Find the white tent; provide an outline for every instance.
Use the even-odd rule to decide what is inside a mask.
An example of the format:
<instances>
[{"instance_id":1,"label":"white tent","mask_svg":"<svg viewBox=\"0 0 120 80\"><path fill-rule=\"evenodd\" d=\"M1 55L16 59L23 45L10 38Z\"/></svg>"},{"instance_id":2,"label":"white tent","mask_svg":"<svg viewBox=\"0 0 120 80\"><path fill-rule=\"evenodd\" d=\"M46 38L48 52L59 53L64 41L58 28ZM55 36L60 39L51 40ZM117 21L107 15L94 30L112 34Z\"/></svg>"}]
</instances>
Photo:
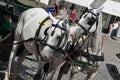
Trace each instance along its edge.
<instances>
[{"instance_id":1,"label":"white tent","mask_svg":"<svg viewBox=\"0 0 120 80\"><path fill-rule=\"evenodd\" d=\"M49 4L49 0L40 0L40 2L45 4L48 5Z\"/></svg>"},{"instance_id":2,"label":"white tent","mask_svg":"<svg viewBox=\"0 0 120 80\"><path fill-rule=\"evenodd\" d=\"M64 0L64 1L76 4L77 5L79 5L85 7L89 7L90 5L94 0Z\"/></svg>"},{"instance_id":3,"label":"white tent","mask_svg":"<svg viewBox=\"0 0 120 80\"><path fill-rule=\"evenodd\" d=\"M120 3L118 2L116 2L111 0L107 0L102 6L104 6L103 10L101 10L105 13L109 14L120 17L120 9L119 9L120 7ZM120 37L120 27L117 34L117 37Z\"/></svg>"},{"instance_id":4,"label":"white tent","mask_svg":"<svg viewBox=\"0 0 120 80\"><path fill-rule=\"evenodd\" d=\"M102 11L102 12L116 16L120 17L120 8L119 10L120 6L120 3L119 2L111 1L113 0L108 0L101 6L104 6L103 10Z\"/></svg>"}]
</instances>

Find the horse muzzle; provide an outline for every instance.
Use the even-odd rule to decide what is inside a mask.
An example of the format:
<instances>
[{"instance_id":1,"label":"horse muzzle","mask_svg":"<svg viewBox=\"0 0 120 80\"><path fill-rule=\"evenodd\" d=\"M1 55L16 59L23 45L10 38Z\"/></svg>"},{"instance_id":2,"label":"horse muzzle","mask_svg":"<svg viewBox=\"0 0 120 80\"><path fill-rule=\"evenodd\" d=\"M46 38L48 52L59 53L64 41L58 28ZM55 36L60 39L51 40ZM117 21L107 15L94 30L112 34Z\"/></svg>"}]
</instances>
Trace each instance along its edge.
<instances>
[{"instance_id":1,"label":"horse muzzle","mask_svg":"<svg viewBox=\"0 0 120 80\"><path fill-rule=\"evenodd\" d=\"M41 60L45 62L47 62L51 59L46 56L41 56Z\"/></svg>"}]
</instances>

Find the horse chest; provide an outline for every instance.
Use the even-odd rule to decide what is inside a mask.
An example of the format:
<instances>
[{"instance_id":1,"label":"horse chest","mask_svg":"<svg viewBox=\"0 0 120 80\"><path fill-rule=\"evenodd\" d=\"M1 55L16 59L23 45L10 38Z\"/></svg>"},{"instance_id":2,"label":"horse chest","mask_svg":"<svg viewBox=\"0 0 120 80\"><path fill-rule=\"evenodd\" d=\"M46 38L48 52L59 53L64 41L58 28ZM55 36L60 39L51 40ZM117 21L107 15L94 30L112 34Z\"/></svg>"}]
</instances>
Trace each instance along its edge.
<instances>
[{"instance_id":1,"label":"horse chest","mask_svg":"<svg viewBox=\"0 0 120 80\"><path fill-rule=\"evenodd\" d=\"M36 45L34 41L30 41L32 42L24 43L24 44L27 50L31 53L37 55L37 50ZM39 44L39 51L41 52L43 48L43 45L41 44Z\"/></svg>"}]
</instances>

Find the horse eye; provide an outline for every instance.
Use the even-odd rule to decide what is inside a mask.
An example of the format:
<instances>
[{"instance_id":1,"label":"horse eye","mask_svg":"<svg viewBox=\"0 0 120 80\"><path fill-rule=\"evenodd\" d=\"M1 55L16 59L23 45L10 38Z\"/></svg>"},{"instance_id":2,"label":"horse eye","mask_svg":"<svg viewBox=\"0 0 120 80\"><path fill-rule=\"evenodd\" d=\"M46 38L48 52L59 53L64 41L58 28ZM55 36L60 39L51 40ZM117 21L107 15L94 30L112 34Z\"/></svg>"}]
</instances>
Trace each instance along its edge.
<instances>
[{"instance_id":1,"label":"horse eye","mask_svg":"<svg viewBox=\"0 0 120 80\"><path fill-rule=\"evenodd\" d=\"M85 19L87 15L84 15L84 17Z\"/></svg>"},{"instance_id":2,"label":"horse eye","mask_svg":"<svg viewBox=\"0 0 120 80\"><path fill-rule=\"evenodd\" d=\"M88 14L87 12L84 16L84 18L86 18Z\"/></svg>"},{"instance_id":3,"label":"horse eye","mask_svg":"<svg viewBox=\"0 0 120 80\"><path fill-rule=\"evenodd\" d=\"M60 36L58 36L57 39L60 39Z\"/></svg>"},{"instance_id":4,"label":"horse eye","mask_svg":"<svg viewBox=\"0 0 120 80\"><path fill-rule=\"evenodd\" d=\"M44 35L46 35L47 37L48 33L47 32L49 28L48 28L44 31Z\"/></svg>"},{"instance_id":5,"label":"horse eye","mask_svg":"<svg viewBox=\"0 0 120 80\"><path fill-rule=\"evenodd\" d=\"M90 19L92 18L88 18L88 22Z\"/></svg>"}]
</instances>

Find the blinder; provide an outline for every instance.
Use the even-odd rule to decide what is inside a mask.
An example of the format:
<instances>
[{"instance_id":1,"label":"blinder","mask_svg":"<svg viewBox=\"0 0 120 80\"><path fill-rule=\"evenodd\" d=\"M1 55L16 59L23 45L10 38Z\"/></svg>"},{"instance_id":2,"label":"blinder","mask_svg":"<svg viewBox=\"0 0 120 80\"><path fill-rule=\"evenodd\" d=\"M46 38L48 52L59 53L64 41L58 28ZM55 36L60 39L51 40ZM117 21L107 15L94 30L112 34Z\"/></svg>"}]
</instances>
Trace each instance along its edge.
<instances>
[{"instance_id":1,"label":"blinder","mask_svg":"<svg viewBox=\"0 0 120 80\"><path fill-rule=\"evenodd\" d=\"M46 28L44 32L44 36L45 34L47 37L48 33L47 32L49 28Z\"/></svg>"},{"instance_id":2,"label":"blinder","mask_svg":"<svg viewBox=\"0 0 120 80\"><path fill-rule=\"evenodd\" d=\"M62 25L64 27L62 27L59 25L58 24L60 22L59 20L57 24L51 24L53 25L50 27L55 27L54 28L51 33L51 36L53 36L57 27L58 28L61 30L61 36L59 38L57 45L53 46L52 46L48 44L48 45L52 47L52 49L56 49L56 50L62 48L64 46L60 46L60 45L63 40L64 37L66 41L67 30L66 29L66 25L65 24L67 23L63 22ZM50 28L46 28L44 32L45 37L44 38L42 41L44 43L46 43L48 38L48 34L47 31L51 28L49 27ZM65 43L66 42L62 43L65 44ZM63 29L63 33L62 31ZM53 47L54 47L55 48L53 48Z\"/></svg>"},{"instance_id":3,"label":"blinder","mask_svg":"<svg viewBox=\"0 0 120 80\"><path fill-rule=\"evenodd\" d=\"M97 18L92 17L88 22L87 24L91 26L97 21Z\"/></svg>"},{"instance_id":4,"label":"blinder","mask_svg":"<svg viewBox=\"0 0 120 80\"><path fill-rule=\"evenodd\" d=\"M87 24L91 26L93 26L94 23L98 21L98 16L99 16L99 14L96 14L92 12L92 9L91 9L86 12L91 13L92 15L91 19L88 22ZM95 16L94 18L93 16ZM95 17L97 17L95 18Z\"/></svg>"},{"instance_id":5,"label":"blinder","mask_svg":"<svg viewBox=\"0 0 120 80\"><path fill-rule=\"evenodd\" d=\"M87 34L91 28L94 24L96 21L96 27L97 29L98 22L99 14L95 14L94 11L93 13L91 8L90 10L88 10L84 16L84 18L87 17L87 16L90 12L92 15L92 16L88 22L87 23L90 27L87 29L83 28L85 27L83 26L79 23L77 23L79 27L80 26L85 32L82 34ZM83 15L83 14L82 13L82 15ZM95 17L94 18L94 16L95 16Z\"/></svg>"}]
</instances>

